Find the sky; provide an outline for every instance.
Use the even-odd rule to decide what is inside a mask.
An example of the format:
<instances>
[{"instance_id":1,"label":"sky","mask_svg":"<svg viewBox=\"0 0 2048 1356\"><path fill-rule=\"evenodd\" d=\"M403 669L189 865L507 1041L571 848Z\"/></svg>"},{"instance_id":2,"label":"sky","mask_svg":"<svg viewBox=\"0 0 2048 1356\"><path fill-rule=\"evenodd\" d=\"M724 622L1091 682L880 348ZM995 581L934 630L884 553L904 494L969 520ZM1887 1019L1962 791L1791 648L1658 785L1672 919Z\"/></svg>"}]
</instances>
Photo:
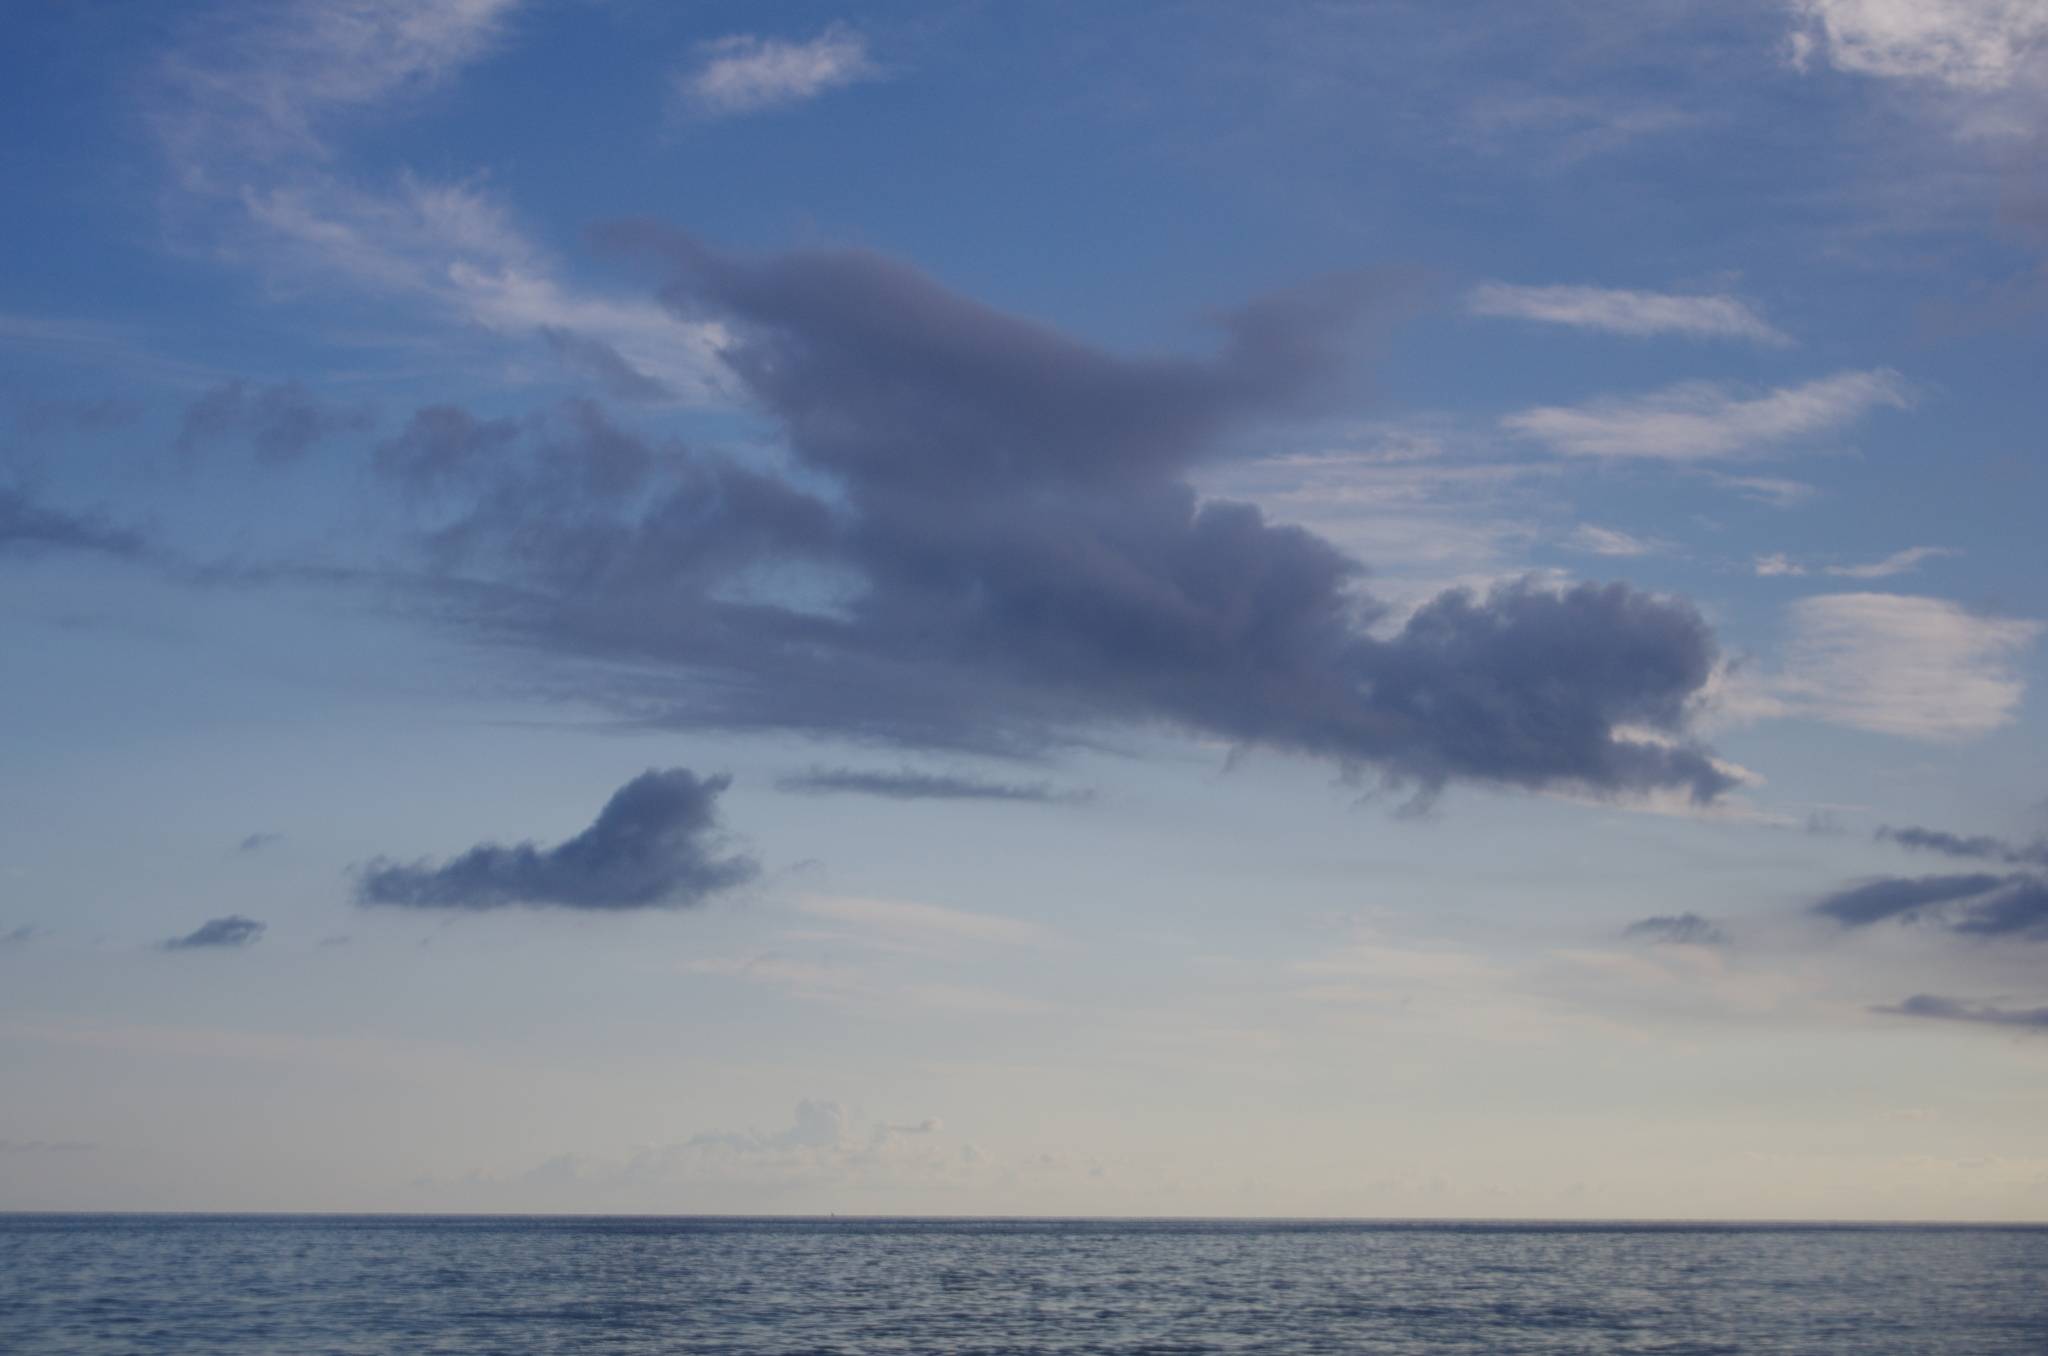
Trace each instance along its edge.
<instances>
[{"instance_id":1,"label":"sky","mask_svg":"<svg viewBox=\"0 0 2048 1356\"><path fill-rule=\"evenodd\" d=\"M23 1L0 8L0 720L0 1209L2048 1221L2048 711L2041 702L2048 452L2048 0L1623 0L655 3L650 0Z\"/></svg>"}]
</instances>

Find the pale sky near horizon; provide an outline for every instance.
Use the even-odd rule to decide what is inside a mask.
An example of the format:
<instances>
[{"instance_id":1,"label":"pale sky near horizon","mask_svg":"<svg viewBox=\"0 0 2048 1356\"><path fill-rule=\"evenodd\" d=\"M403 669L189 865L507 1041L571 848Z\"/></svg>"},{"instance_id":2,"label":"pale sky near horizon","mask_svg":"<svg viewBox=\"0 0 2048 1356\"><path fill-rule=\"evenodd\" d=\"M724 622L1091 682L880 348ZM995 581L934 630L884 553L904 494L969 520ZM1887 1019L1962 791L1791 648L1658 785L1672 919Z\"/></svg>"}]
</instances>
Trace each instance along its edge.
<instances>
[{"instance_id":1,"label":"pale sky near horizon","mask_svg":"<svg viewBox=\"0 0 2048 1356\"><path fill-rule=\"evenodd\" d=\"M0 1209L2048 1220L2048 715L2041 702L2048 322L2048 0L1721 0L763 4L580 0L83 1L3 10L0 273Z\"/></svg>"}]
</instances>

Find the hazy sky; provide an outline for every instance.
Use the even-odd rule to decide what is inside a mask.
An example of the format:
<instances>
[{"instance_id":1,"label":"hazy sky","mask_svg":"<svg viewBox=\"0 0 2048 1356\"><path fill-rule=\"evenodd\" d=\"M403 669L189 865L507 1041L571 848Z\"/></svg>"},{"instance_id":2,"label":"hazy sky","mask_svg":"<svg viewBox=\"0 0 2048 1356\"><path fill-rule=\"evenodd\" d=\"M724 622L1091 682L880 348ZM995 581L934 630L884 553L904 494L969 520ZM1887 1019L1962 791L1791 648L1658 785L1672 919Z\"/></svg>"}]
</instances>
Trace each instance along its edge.
<instances>
[{"instance_id":1,"label":"hazy sky","mask_svg":"<svg viewBox=\"0 0 2048 1356\"><path fill-rule=\"evenodd\" d=\"M0 1208L2048 1219L2048 713L2041 705L2048 329L2048 0L1686 0L764 4L617 0L312 0L220 5L77 0L0 11L0 647Z\"/></svg>"}]
</instances>

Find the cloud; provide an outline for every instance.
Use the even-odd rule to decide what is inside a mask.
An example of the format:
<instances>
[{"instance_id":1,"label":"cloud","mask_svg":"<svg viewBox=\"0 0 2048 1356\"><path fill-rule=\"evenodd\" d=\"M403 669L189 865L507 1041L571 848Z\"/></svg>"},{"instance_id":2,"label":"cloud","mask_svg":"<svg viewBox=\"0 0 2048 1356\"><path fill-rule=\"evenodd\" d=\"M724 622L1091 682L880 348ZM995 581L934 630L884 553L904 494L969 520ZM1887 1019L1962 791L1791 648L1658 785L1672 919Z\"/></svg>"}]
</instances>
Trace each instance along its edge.
<instances>
[{"instance_id":1,"label":"cloud","mask_svg":"<svg viewBox=\"0 0 2048 1356\"><path fill-rule=\"evenodd\" d=\"M725 775L701 779L685 768L646 772L615 792L589 830L552 848L542 849L529 842L512 847L483 843L443 866L393 864L380 859L362 870L356 889L359 904L480 910L516 905L554 905L591 911L694 905L710 894L751 880L759 868L745 856L715 859L715 801L730 782Z\"/></svg>"},{"instance_id":2,"label":"cloud","mask_svg":"<svg viewBox=\"0 0 2048 1356\"><path fill-rule=\"evenodd\" d=\"M144 547L143 537L132 531L111 527L99 515L76 515L38 505L24 488L0 488L0 553L13 552L28 553L48 549L81 550L125 557L138 555Z\"/></svg>"},{"instance_id":3,"label":"cloud","mask_svg":"<svg viewBox=\"0 0 2048 1356\"><path fill-rule=\"evenodd\" d=\"M2008 864L2030 863L2048 866L2048 839L2038 839L2024 846L2016 847L2004 840L1989 836L1962 837L1951 833L1912 827L1897 829L1882 825L1873 835L1880 841L1891 841L1910 849L1935 851L1954 857L1992 859Z\"/></svg>"},{"instance_id":4,"label":"cloud","mask_svg":"<svg viewBox=\"0 0 2048 1356\"><path fill-rule=\"evenodd\" d=\"M1883 578L1913 570L1921 560L1933 557L1958 554L1950 548L1926 547L1915 547L1897 553L1879 562L1853 566L1829 566L1825 572L1833 576L1856 578Z\"/></svg>"},{"instance_id":5,"label":"cloud","mask_svg":"<svg viewBox=\"0 0 2048 1356\"><path fill-rule=\"evenodd\" d=\"M1875 1006L1869 1010L1876 1013L1933 1018L2028 1028L2048 1028L2048 1008L2017 1011L2002 1009L1990 1004L1973 1004L1931 995L1917 995L1895 1005Z\"/></svg>"},{"instance_id":6,"label":"cloud","mask_svg":"<svg viewBox=\"0 0 2048 1356\"><path fill-rule=\"evenodd\" d=\"M191 162L217 153L224 144L259 157L326 155L314 125L339 109L382 103L430 88L489 50L503 32L504 21L520 0L301 0L256 12L257 18L233 11L195 46L173 53L166 63L165 105L157 111L160 130Z\"/></svg>"},{"instance_id":7,"label":"cloud","mask_svg":"<svg viewBox=\"0 0 2048 1356\"><path fill-rule=\"evenodd\" d=\"M1745 303L1728 296L1681 296L1583 286L1524 286L1486 282L1466 295L1467 310L1473 315L1511 317L1637 336L1672 334L1712 338L1745 338L1773 345L1788 345L1792 340L1765 322Z\"/></svg>"},{"instance_id":8,"label":"cloud","mask_svg":"<svg viewBox=\"0 0 2048 1356\"><path fill-rule=\"evenodd\" d=\"M1653 554L1662 548L1660 543L1635 537L1620 531L1583 523L1567 540L1567 544L1577 549L1595 554L1613 556L1636 556Z\"/></svg>"},{"instance_id":9,"label":"cloud","mask_svg":"<svg viewBox=\"0 0 2048 1356\"><path fill-rule=\"evenodd\" d=\"M275 832L257 832L247 836L237 844L237 851L241 853L252 853L284 841L285 835Z\"/></svg>"},{"instance_id":10,"label":"cloud","mask_svg":"<svg viewBox=\"0 0 2048 1356\"><path fill-rule=\"evenodd\" d=\"M2048 38L2048 10L2036 0L1792 0L1792 11L1807 23L1793 38L1793 60L1803 68L1817 51L1837 70L1863 74L1931 80L1963 89L1989 92L2014 82L2029 55Z\"/></svg>"},{"instance_id":11,"label":"cloud","mask_svg":"<svg viewBox=\"0 0 2048 1356\"><path fill-rule=\"evenodd\" d=\"M1784 553L1776 553L1766 556L1758 556L1753 558L1752 566L1755 574L1762 577L1787 576L1804 576L1807 572L1804 567L1791 562Z\"/></svg>"},{"instance_id":12,"label":"cloud","mask_svg":"<svg viewBox=\"0 0 2048 1356\"><path fill-rule=\"evenodd\" d=\"M1909 402L1906 385L1896 372L1881 369L1867 372L1846 372L1743 401L1712 382L1686 382L1649 397L1600 399L1575 407L1542 407L1503 417L1501 426L1570 456L1643 457L1682 461L1759 456L1777 444L1831 432L1879 406L1905 407Z\"/></svg>"},{"instance_id":13,"label":"cloud","mask_svg":"<svg viewBox=\"0 0 2048 1356\"><path fill-rule=\"evenodd\" d=\"M675 231L640 223L604 235L666 262L674 274L662 297L679 316L714 320L731 338L720 356L752 403L787 436L787 473L698 454L657 457L590 410L550 444L497 460L464 517L434 538L451 571L450 619L614 668L583 686L662 724L815 730L916 746L1018 750L1108 725L1164 724L1242 743L1307 752L1430 790L1454 778L1616 795L1673 787L1707 801L1732 783L1682 732L1691 700L1714 670L1715 642L1695 608L1618 584L1551 587L1529 580L1439 594L1385 636L1371 630L1390 610L1357 589L1361 566L1305 529L1269 524L1253 505L1197 498L1187 472L1251 421L1330 408L1348 365L1346 337L1386 289L1383 280L1358 274L1264 295L1215 318L1224 340L1218 357L1124 358L951 294L904 265L862 249L809 250L757 260L728 258Z\"/></svg>"},{"instance_id":14,"label":"cloud","mask_svg":"<svg viewBox=\"0 0 2048 1356\"><path fill-rule=\"evenodd\" d=\"M380 186L349 170L338 134L352 111L369 108L388 115L494 50L519 0L301 0L264 8L231 7L213 22L192 26L187 41L165 61L151 106L163 150L190 205L211 205L234 256L291 277L295 286L339 287L422 303L435 318L524 341L551 331L568 338L571 364L613 386L632 373L690 400L713 400L702 379L714 366L714 339L644 301L623 302L580 292L560 280L555 263L516 228L506 210L472 182L432 182L406 171Z\"/></svg>"},{"instance_id":15,"label":"cloud","mask_svg":"<svg viewBox=\"0 0 2048 1356\"><path fill-rule=\"evenodd\" d=\"M2010 722L2025 685L2012 666L2013 657L2042 631L2041 623L1973 616L1955 604L1935 598L1863 593L1817 596L1797 601L1790 609L1792 632L1782 673L1757 685L1758 714L1799 715L1862 729L1926 739L1945 740L1976 736Z\"/></svg>"},{"instance_id":16,"label":"cloud","mask_svg":"<svg viewBox=\"0 0 2048 1356\"><path fill-rule=\"evenodd\" d=\"M806 44L737 34L703 46L706 59L696 70L677 79L677 90L699 116L719 117L763 111L801 102L833 89L880 75L868 58L864 37L837 23Z\"/></svg>"},{"instance_id":17,"label":"cloud","mask_svg":"<svg viewBox=\"0 0 2048 1356\"><path fill-rule=\"evenodd\" d=\"M1012 801L1056 802L1086 799L1086 793L1058 792L1048 783L1019 784L986 782L968 778L915 772L907 769L891 773L855 770L814 768L806 773L779 779L776 784L779 790L815 793L849 792L901 799L988 799Z\"/></svg>"},{"instance_id":18,"label":"cloud","mask_svg":"<svg viewBox=\"0 0 2048 1356\"><path fill-rule=\"evenodd\" d=\"M541 326L539 333L565 366L592 379L615 398L631 401L652 401L672 398L675 393L669 386L643 373L622 357L614 347L600 339L580 336L556 326Z\"/></svg>"},{"instance_id":19,"label":"cloud","mask_svg":"<svg viewBox=\"0 0 2048 1356\"><path fill-rule=\"evenodd\" d=\"M1628 925L1623 931L1624 938L1645 938L1656 941L1687 945L1724 943L1729 939L1719 926L1694 913L1687 912L1674 916L1653 916Z\"/></svg>"},{"instance_id":20,"label":"cloud","mask_svg":"<svg viewBox=\"0 0 2048 1356\"><path fill-rule=\"evenodd\" d=\"M1879 878L1835 892L1813 906L1812 912L1853 928L1888 921L1936 923L1958 934L1985 937L2048 938L2048 881L2029 872L2000 875L1977 873L1964 875Z\"/></svg>"},{"instance_id":21,"label":"cloud","mask_svg":"<svg viewBox=\"0 0 2048 1356\"><path fill-rule=\"evenodd\" d=\"M264 923L236 915L209 921L185 937L166 940L160 944L162 950L220 947L238 947L251 944L258 940L265 929Z\"/></svg>"},{"instance_id":22,"label":"cloud","mask_svg":"<svg viewBox=\"0 0 2048 1356\"><path fill-rule=\"evenodd\" d=\"M338 407L322 403L295 378L252 393L246 381L236 378L208 391L186 406L176 447L183 455L194 455L201 443L237 435L251 439L260 462L273 465L297 458L320 441L334 434L367 430L375 420L368 406Z\"/></svg>"}]
</instances>

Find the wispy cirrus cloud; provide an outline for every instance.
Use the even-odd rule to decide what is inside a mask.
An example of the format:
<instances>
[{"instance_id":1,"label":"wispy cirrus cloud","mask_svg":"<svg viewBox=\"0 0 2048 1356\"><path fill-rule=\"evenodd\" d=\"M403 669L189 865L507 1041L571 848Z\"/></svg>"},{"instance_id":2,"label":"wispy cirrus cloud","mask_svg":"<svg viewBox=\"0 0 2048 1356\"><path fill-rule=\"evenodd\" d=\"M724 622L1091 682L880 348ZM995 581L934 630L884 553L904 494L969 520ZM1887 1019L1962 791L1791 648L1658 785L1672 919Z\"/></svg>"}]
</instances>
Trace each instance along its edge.
<instances>
[{"instance_id":1,"label":"wispy cirrus cloud","mask_svg":"<svg viewBox=\"0 0 2048 1356\"><path fill-rule=\"evenodd\" d=\"M689 109L700 117L715 118L765 111L800 103L835 88L878 77L880 72L868 57L865 37L837 23L807 43L737 34L702 46L704 59L696 68L677 78L676 89Z\"/></svg>"},{"instance_id":2,"label":"wispy cirrus cloud","mask_svg":"<svg viewBox=\"0 0 2048 1356\"><path fill-rule=\"evenodd\" d=\"M1857 565L1826 567L1825 573L1833 576L1864 579L1889 577L1915 569L1921 561L1929 558L1957 554L1952 548L1928 547L1914 547L1896 553L1884 560Z\"/></svg>"},{"instance_id":3,"label":"wispy cirrus cloud","mask_svg":"<svg viewBox=\"0 0 2048 1356\"><path fill-rule=\"evenodd\" d=\"M1515 318L1634 336L1673 334L1699 338L1740 338L1778 346L1789 345L1792 339L1767 323L1744 301L1725 295L1676 295L1572 285L1525 286L1493 282L1477 286L1466 297L1466 309L1473 315Z\"/></svg>"},{"instance_id":4,"label":"wispy cirrus cloud","mask_svg":"<svg viewBox=\"0 0 2048 1356\"><path fill-rule=\"evenodd\" d=\"M1754 457L1782 443L1832 432L1879 406L1905 408L1910 402L1910 391L1897 372L1881 369L1865 372L1846 372L1745 400L1718 384L1689 381L1647 397L1606 397L1573 407L1540 407L1502 418L1502 427L1571 456L1638 457L1685 461Z\"/></svg>"},{"instance_id":5,"label":"wispy cirrus cloud","mask_svg":"<svg viewBox=\"0 0 2048 1356\"><path fill-rule=\"evenodd\" d=\"M1740 678L1714 700L1717 709L1735 718L1797 716L1884 733L1938 741L1971 738L2011 722L2025 687L2013 661L2043 630L2041 622L1975 616L1950 601L1906 595L1859 593L1809 597L1790 606L1791 633L1780 673Z\"/></svg>"},{"instance_id":6,"label":"wispy cirrus cloud","mask_svg":"<svg viewBox=\"0 0 2048 1356\"><path fill-rule=\"evenodd\" d=\"M1960 1021L2012 1027L2048 1030L2048 1007L2025 1010L2013 1010L1986 1003L1969 1003L1949 998L1923 994L1909 998L1898 1004L1872 1007L1871 1011L1876 1013Z\"/></svg>"},{"instance_id":7,"label":"wispy cirrus cloud","mask_svg":"<svg viewBox=\"0 0 2048 1356\"><path fill-rule=\"evenodd\" d=\"M454 78L498 47L519 0L300 0L261 11L232 10L166 57L154 95L154 125L185 203L205 205L232 254L306 288L366 291L410 303L429 319L519 339L544 335L554 350L600 361L573 364L610 389L712 402L717 333L666 313L652 301L591 295L563 281L558 263L523 234L505 208L471 180L429 180L406 170L377 185L352 172L339 130L348 114L393 110Z\"/></svg>"}]
</instances>

